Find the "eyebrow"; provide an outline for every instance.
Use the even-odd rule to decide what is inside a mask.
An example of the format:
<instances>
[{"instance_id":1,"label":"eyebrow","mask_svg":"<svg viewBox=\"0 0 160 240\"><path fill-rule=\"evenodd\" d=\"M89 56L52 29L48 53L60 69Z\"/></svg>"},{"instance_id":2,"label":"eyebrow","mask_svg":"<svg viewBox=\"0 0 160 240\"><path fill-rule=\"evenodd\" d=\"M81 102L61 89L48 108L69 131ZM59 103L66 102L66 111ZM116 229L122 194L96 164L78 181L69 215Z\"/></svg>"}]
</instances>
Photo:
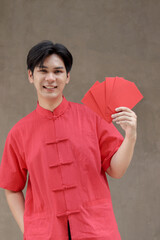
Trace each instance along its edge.
<instances>
[{"instance_id":1,"label":"eyebrow","mask_svg":"<svg viewBox=\"0 0 160 240\"><path fill-rule=\"evenodd\" d=\"M58 66L60 67L54 67L54 69L57 69L55 70L60 69L64 69L64 67L62 66ZM48 67L43 65L38 67L42 69L44 68L47 69Z\"/></svg>"}]
</instances>

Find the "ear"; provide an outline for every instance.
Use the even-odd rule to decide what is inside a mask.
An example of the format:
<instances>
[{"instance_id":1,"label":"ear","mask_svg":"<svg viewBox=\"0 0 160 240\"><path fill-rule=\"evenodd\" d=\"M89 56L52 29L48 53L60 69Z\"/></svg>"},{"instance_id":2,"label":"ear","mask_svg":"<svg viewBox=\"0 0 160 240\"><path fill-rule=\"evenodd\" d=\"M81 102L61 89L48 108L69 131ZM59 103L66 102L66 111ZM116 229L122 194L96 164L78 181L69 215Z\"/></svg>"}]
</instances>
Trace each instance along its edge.
<instances>
[{"instance_id":1,"label":"ear","mask_svg":"<svg viewBox=\"0 0 160 240\"><path fill-rule=\"evenodd\" d=\"M67 75L66 84L68 84L70 80L70 72L68 72Z\"/></svg>"},{"instance_id":2,"label":"ear","mask_svg":"<svg viewBox=\"0 0 160 240\"><path fill-rule=\"evenodd\" d=\"M28 79L30 83L33 83L34 82L34 78L31 70L29 68L28 73Z\"/></svg>"}]
</instances>

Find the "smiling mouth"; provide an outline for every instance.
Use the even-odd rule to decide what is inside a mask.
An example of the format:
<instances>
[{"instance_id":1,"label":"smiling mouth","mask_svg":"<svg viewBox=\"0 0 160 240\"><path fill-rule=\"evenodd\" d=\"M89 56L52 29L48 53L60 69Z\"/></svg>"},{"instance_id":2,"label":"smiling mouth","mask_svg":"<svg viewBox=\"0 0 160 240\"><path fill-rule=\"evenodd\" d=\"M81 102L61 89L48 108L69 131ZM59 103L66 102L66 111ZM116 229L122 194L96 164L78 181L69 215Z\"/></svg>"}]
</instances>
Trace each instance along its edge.
<instances>
[{"instance_id":1,"label":"smiling mouth","mask_svg":"<svg viewBox=\"0 0 160 240\"><path fill-rule=\"evenodd\" d=\"M56 86L43 86L43 88L48 89L54 89L58 87Z\"/></svg>"}]
</instances>

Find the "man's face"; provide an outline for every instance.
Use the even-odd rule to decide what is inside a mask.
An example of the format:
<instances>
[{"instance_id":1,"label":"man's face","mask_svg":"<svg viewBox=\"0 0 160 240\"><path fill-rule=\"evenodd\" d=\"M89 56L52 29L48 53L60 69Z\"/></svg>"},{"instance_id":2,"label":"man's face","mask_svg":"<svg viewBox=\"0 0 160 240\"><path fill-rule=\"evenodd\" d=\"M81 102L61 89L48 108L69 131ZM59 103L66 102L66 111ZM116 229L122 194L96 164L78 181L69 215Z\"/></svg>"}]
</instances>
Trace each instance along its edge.
<instances>
[{"instance_id":1,"label":"man's face","mask_svg":"<svg viewBox=\"0 0 160 240\"><path fill-rule=\"evenodd\" d=\"M42 67L37 66L34 70L33 75L30 69L28 72L29 81L34 84L35 87L37 91L38 99L38 100L42 102L48 100L48 101L53 100L58 101L61 97L62 99L63 90L66 84L69 82L70 78L70 74L67 75L66 69L62 59L57 55L56 54L52 54L45 59Z\"/></svg>"}]
</instances>

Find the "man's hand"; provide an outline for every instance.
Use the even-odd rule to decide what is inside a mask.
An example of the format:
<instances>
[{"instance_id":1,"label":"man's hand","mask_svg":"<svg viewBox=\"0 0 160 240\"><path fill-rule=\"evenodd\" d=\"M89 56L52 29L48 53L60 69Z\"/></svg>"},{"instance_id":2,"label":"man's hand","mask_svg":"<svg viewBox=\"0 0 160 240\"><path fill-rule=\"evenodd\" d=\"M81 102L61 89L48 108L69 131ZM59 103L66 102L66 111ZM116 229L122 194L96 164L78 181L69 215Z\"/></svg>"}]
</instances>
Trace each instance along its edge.
<instances>
[{"instance_id":1,"label":"man's hand","mask_svg":"<svg viewBox=\"0 0 160 240\"><path fill-rule=\"evenodd\" d=\"M113 123L114 122L115 122L120 125L125 132L126 137L129 139L136 139L137 131L136 132L137 126L137 117L135 113L133 111L126 107L120 107L114 110L118 113L112 114Z\"/></svg>"}]
</instances>

